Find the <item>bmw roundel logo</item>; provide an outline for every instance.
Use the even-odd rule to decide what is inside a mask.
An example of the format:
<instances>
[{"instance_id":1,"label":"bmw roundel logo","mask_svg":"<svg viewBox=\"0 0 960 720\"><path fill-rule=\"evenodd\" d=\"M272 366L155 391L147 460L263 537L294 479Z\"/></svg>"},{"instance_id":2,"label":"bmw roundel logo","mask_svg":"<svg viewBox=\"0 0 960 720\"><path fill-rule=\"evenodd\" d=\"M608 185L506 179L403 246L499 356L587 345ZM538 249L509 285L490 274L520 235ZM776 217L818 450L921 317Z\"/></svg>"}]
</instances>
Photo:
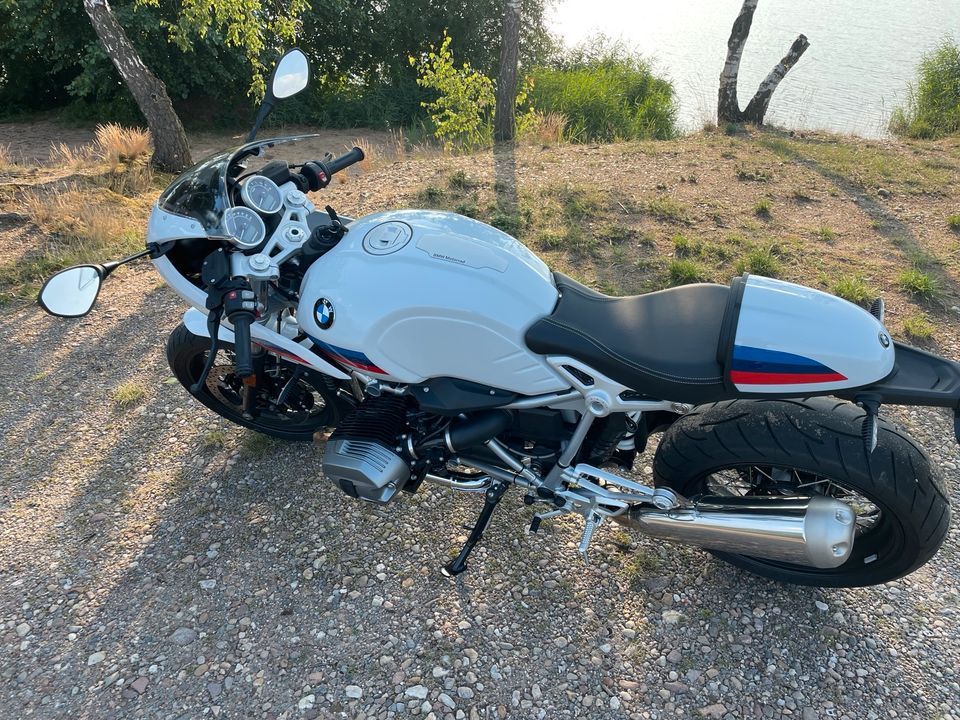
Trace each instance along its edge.
<instances>
[{"instance_id":1,"label":"bmw roundel logo","mask_svg":"<svg viewBox=\"0 0 960 720\"><path fill-rule=\"evenodd\" d=\"M325 298L321 298L316 302L315 309L315 317L318 324L321 329L328 329L333 324L335 317L335 313L333 305Z\"/></svg>"}]
</instances>

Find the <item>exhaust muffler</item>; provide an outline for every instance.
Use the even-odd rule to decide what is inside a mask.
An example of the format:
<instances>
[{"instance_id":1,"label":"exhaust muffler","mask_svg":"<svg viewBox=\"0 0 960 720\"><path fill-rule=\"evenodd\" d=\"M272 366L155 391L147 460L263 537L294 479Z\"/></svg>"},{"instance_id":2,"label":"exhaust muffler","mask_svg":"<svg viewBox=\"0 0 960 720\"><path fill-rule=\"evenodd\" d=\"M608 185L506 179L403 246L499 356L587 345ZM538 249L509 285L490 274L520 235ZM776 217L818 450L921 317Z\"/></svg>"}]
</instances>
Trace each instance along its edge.
<instances>
[{"instance_id":1,"label":"exhaust muffler","mask_svg":"<svg viewBox=\"0 0 960 720\"><path fill-rule=\"evenodd\" d=\"M826 496L800 497L731 497L710 496L700 498L695 504L666 511L649 508L639 508L617 519L623 524L652 536L698 546L703 548L826 569L838 567L848 559L853 548L856 516L852 508L842 502Z\"/></svg>"}]
</instances>

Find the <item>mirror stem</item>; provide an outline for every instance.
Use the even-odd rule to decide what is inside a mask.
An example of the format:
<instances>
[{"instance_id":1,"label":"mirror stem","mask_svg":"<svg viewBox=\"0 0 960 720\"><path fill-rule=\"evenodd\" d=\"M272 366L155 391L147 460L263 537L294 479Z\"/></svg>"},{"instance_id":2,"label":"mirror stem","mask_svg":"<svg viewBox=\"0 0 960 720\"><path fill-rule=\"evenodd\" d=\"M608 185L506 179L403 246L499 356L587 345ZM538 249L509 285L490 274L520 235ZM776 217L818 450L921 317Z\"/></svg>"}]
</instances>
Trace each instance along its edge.
<instances>
[{"instance_id":1,"label":"mirror stem","mask_svg":"<svg viewBox=\"0 0 960 720\"><path fill-rule=\"evenodd\" d=\"M249 143L254 141L261 125L272 111L274 104L273 100L268 94L261 106L252 129L249 134L246 142Z\"/></svg>"}]
</instances>

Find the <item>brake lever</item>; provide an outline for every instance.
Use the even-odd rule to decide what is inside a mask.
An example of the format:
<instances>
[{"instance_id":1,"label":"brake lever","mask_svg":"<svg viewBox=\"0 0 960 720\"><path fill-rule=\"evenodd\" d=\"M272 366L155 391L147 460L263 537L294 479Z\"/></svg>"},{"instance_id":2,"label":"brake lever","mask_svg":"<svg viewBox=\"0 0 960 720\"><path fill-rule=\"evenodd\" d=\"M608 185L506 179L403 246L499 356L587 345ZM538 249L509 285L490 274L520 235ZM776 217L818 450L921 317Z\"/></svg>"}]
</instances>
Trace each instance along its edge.
<instances>
[{"instance_id":1,"label":"brake lever","mask_svg":"<svg viewBox=\"0 0 960 720\"><path fill-rule=\"evenodd\" d=\"M205 385L206 381L215 361L219 348L219 336L220 322L222 315L222 307L210 311L207 316L207 326L211 341L208 356L205 363L199 378L190 388L191 394L198 395L200 391Z\"/></svg>"}]
</instances>

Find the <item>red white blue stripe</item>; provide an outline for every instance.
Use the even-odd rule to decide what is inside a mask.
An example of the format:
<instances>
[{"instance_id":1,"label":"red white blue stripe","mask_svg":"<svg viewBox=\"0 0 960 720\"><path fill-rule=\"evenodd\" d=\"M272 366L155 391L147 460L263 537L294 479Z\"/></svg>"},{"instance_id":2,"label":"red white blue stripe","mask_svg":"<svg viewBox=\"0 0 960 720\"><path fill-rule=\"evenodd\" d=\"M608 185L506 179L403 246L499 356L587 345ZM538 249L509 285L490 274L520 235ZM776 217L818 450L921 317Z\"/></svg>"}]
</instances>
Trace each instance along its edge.
<instances>
[{"instance_id":1,"label":"red white blue stripe","mask_svg":"<svg viewBox=\"0 0 960 720\"><path fill-rule=\"evenodd\" d=\"M387 373L371 361L366 355L361 352L342 348L322 341L312 336L309 337L317 347L327 356L343 365L355 368L362 371L375 373L386 375Z\"/></svg>"},{"instance_id":2,"label":"red white blue stripe","mask_svg":"<svg viewBox=\"0 0 960 720\"><path fill-rule=\"evenodd\" d=\"M846 376L813 359L790 353L735 344L733 353L730 377L732 382L738 385L790 385L835 382L847 380Z\"/></svg>"}]
</instances>

